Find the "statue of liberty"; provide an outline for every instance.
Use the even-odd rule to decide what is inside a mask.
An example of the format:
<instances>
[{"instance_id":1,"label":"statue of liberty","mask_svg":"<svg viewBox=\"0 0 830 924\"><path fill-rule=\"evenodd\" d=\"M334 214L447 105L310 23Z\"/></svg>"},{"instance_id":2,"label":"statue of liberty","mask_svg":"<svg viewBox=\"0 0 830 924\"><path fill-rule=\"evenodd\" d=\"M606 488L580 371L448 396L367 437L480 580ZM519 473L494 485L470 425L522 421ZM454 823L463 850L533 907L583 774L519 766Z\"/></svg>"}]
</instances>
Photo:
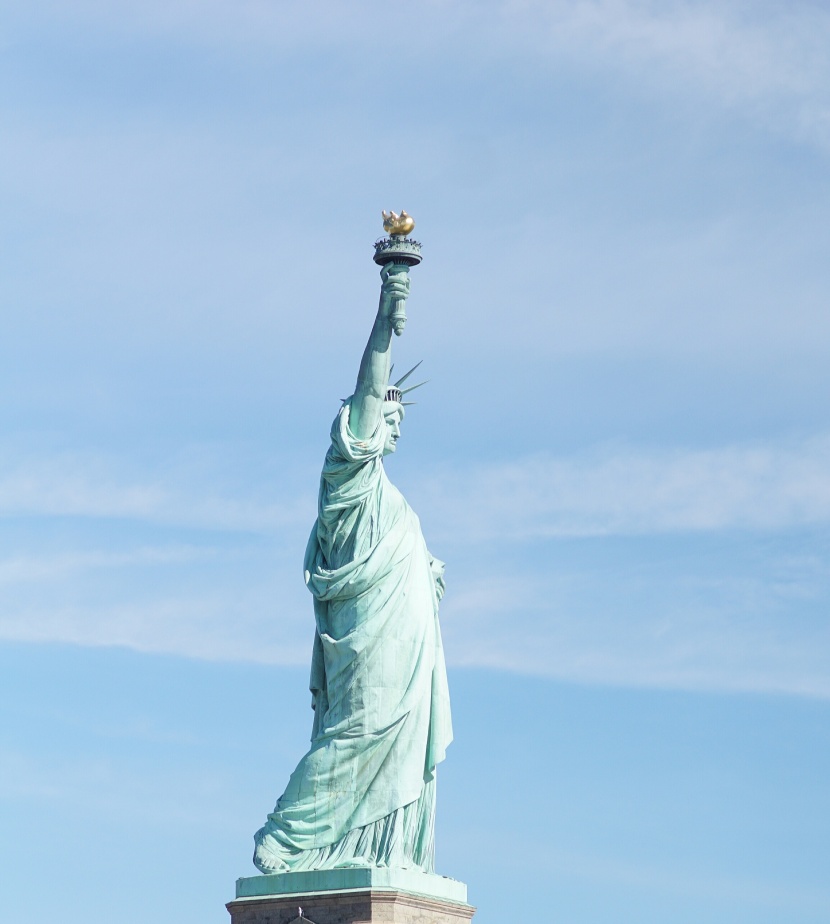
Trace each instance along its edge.
<instances>
[{"instance_id":1,"label":"statue of liberty","mask_svg":"<svg viewBox=\"0 0 830 924\"><path fill-rule=\"evenodd\" d=\"M375 245L382 281L379 307L359 368L354 394L344 402L334 421L320 481L318 515L305 553L305 581L313 595L316 626L310 680L314 712L311 745L255 839L254 864L264 873L359 867L389 867L434 872L435 770L452 738L450 707L437 608L444 592L444 564L429 554L417 516L385 474L384 457L396 451L405 413L403 384L410 373L390 385L392 332L401 333L405 319L403 307L409 292L408 266L420 262L420 246L404 236L415 226L409 215L383 215L390 238Z\"/></svg>"}]
</instances>

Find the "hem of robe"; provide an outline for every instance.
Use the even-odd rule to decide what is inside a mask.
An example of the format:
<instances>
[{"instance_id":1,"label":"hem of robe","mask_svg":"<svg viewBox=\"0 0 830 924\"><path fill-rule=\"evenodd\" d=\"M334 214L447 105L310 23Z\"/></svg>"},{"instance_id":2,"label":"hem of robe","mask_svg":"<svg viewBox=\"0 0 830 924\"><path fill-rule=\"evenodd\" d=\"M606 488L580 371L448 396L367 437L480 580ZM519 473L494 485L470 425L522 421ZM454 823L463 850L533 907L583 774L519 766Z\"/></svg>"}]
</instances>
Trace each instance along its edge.
<instances>
[{"instance_id":1,"label":"hem of robe","mask_svg":"<svg viewBox=\"0 0 830 924\"><path fill-rule=\"evenodd\" d=\"M434 873L435 777L425 782L420 798L374 822L348 832L335 843L322 847L296 851L280 843L272 832L277 831L268 824L255 835L254 863L264 874L355 867L375 867L417 869L426 873Z\"/></svg>"}]
</instances>

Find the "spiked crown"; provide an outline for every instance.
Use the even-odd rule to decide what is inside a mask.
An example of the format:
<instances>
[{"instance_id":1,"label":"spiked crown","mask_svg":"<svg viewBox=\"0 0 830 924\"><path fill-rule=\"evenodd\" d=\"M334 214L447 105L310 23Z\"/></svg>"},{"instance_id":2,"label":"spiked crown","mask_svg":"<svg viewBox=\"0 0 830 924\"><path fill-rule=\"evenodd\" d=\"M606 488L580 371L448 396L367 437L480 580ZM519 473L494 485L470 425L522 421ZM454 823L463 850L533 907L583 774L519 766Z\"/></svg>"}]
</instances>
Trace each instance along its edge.
<instances>
[{"instance_id":1,"label":"spiked crown","mask_svg":"<svg viewBox=\"0 0 830 924\"><path fill-rule=\"evenodd\" d=\"M423 360L414 366L397 381L389 384L385 396L385 400L402 404L404 406L409 406L415 403L403 401L403 397L408 393L418 388L427 383L428 379L416 385L409 386L408 388L400 388L409 377L421 364ZM390 368L390 376L394 367Z\"/></svg>"}]
</instances>

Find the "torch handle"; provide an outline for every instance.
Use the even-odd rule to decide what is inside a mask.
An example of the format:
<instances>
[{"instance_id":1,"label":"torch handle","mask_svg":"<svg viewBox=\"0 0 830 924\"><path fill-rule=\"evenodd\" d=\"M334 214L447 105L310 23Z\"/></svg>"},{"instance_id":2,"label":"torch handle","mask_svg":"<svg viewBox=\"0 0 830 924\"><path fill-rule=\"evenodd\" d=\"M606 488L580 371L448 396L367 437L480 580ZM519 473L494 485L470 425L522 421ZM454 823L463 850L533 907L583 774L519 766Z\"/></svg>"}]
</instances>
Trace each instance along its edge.
<instances>
[{"instance_id":1,"label":"torch handle","mask_svg":"<svg viewBox=\"0 0 830 924\"><path fill-rule=\"evenodd\" d=\"M395 334L399 337L403 332L407 318L405 309L406 303L406 299L398 298L393 301L389 319ZM398 275L403 274L408 275L409 267L401 264L389 264L388 269L388 275Z\"/></svg>"},{"instance_id":2,"label":"torch handle","mask_svg":"<svg viewBox=\"0 0 830 924\"><path fill-rule=\"evenodd\" d=\"M390 319L395 335L400 336L403 332L407 319L405 311L405 300L400 299L393 302L393 309L390 315Z\"/></svg>"}]
</instances>

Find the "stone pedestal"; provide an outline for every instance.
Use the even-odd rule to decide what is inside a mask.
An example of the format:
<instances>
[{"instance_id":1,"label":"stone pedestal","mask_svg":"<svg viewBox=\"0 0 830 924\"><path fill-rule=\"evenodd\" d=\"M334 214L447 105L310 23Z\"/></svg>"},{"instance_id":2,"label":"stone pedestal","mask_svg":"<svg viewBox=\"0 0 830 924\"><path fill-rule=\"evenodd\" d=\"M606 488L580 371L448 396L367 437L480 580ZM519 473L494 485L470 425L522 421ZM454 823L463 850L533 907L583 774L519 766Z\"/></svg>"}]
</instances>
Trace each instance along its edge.
<instances>
[{"instance_id":1,"label":"stone pedestal","mask_svg":"<svg viewBox=\"0 0 830 924\"><path fill-rule=\"evenodd\" d=\"M468 924L476 910L466 902L466 885L443 877L403 870L361 868L351 869L278 874L237 880L236 899L227 904L232 924Z\"/></svg>"}]
</instances>

